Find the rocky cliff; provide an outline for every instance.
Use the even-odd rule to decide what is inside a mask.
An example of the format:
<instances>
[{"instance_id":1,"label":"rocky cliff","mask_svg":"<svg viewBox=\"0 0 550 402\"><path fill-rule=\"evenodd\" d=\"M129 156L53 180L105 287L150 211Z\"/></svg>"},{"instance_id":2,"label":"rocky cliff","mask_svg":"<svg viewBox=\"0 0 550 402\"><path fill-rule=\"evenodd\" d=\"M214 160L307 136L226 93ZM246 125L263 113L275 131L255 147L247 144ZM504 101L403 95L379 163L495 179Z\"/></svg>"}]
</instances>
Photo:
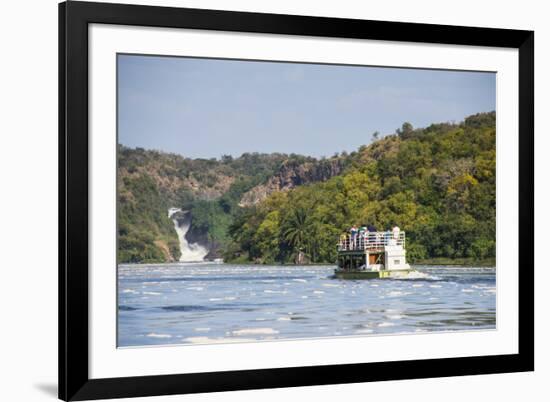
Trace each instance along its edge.
<instances>
[{"instance_id":1,"label":"rocky cliff","mask_svg":"<svg viewBox=\"0 0 550 402\"><path fill-rule=\"evenodd\" d=\"M244 194L238 204L242 207L248 207L256 204L262 201L274 192L281 191L287 191L301 185L325 181L342 173L347 164L347 159L343 157L335 157L330 159L326 159L301 163L294 161L285 161L281 166L277 174L268 179L266 182L256 186Z\"/></svg>"}]
</instances>

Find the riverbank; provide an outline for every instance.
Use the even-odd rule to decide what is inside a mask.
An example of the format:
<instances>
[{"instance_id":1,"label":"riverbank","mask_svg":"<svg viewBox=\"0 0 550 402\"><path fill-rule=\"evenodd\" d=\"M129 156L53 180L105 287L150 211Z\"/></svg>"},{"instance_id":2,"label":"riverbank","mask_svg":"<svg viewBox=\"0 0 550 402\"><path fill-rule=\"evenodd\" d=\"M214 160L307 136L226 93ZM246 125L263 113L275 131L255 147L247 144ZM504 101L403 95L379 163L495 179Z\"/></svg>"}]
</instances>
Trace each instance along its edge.
<instances>
[{"instance_id":1,"label":"riverbank","mask_svg":"<svg viewBox=\"0 0 550 402\"><path fill-rule=\"evenodd\" d=\"M432 258L417 260L413 262L408 262L412 265L444 266L466 266L470 267L474 266L483 267L492 267L496 266L496 260L494 257L478 260L480 259L468 258L459 258L437 257L436 258ZM228 264L251 265L293 266L297 265L306 266L332 266L336 265L336 262L321 262L297 264L291 263L273 263L275 262L266 263L250 261L243 258L244 259L235 259L223 262Z\"/></svg>"},{"instance_id":2,"label":"riverbank","mask_svg":"<svg viewBox=\"0 0 550 402\"><path fill-rule=\"evenodd\" d=\"M428 266L454 266L477 267L496 267L496 258L489 258L481 260L478 260L470 258L458 258L454 259L441 257L439 258L435 258L419 260L410 263L411 266L419 266L423 265ZM324 262L304 264L300 264L286 263L282 264L272 263L259 263L251 261L231 260L230 261L218 262L205 260L205 261L186 262L189 264L219 264L251 266L274 266L283 267L302 266L306 267L311 266L336 266L336 263ZM144 262L140 263L119 263L119 265L153 265L176 264L180 263L185 264L184 262L159 262L157 263Z\"/></svg>"},{"instance_id":3,"label":"riverbank","mask_svg":"<svg viewBox=\"0 0 550 402\"><path fill-rule=\"evenodd\" d=\"M492 267L496 266L496 258L488 258L480 260L475 259L471 258L457 258L455 259L443 257L437 258L424 259L415 261L412 265L430 265L447 266L445 265L454 266L475 266Z\"/></svg>"}]
</instances>

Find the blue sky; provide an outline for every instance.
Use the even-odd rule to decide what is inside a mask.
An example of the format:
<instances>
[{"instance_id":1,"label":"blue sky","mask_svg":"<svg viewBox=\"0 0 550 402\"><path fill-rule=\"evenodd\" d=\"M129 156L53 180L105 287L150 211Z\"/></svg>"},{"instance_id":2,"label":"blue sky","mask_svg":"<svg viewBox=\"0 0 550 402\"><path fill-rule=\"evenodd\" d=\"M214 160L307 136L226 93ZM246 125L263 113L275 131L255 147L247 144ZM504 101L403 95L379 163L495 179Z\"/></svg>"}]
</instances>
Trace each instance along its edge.
<instances>
[{"instance_id":1,"label":"blue sky","mask_svg":"<svg viewBox=\"0 0 550 402\"><path fill-rule=\"evenodd\" d=\"M118 55L118 83L119 143L129 146L167 151L193 158L219 157L224 154L238 156L245 152L272 152L295 153L314 156L330 156L336 152L351 151L371 142L372 133L391 134L407 120L415 127L422 127L435 122L459 121L471 114L496 110L496 74L490 73L285 63Z\"/></svg>"}]
</instances>

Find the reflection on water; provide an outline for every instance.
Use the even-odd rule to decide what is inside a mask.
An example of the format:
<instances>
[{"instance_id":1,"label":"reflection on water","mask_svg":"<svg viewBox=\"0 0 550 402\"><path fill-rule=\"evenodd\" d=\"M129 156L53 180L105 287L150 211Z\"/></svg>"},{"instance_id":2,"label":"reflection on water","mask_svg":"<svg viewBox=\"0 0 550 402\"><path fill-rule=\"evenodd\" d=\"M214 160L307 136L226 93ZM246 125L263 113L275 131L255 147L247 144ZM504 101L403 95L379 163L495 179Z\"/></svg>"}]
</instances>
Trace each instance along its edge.
<instances>
[{"instance_id":1,"label":"reflection on water","mask_svg":"<svg viewBox=\"0 0 550 402\"><path fill-rule=\"evenodd\" d=\"M481 268L417 267L422 274L399 280L340 280L331 278L334 267L322 266L244 266L225 264L180 264L119 265L119 322L118 345L123 346L228 342L402 333L480 329L494 329L496 324L496 292L494 268Z\"/></svg>"}]
</instances>

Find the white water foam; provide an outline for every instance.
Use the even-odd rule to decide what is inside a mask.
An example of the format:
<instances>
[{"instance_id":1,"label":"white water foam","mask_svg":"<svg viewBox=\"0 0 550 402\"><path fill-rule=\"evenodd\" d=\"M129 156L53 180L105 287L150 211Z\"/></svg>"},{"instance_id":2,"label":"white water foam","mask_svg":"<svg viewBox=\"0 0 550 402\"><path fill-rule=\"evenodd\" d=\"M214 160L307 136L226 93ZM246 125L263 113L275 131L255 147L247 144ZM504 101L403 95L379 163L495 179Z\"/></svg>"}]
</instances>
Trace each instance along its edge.
<instances>
[{"instance_id":1,"label":"white water foam","mask_svg":"<svg viewBox=\"0 0 550 402\"><path fill-rule=\"evenodd\" d=\"M387 296L392 297L405 296L411 294L410 292L406 292L397 290L398 291L391 291L387 293Z\"/></svg>"},{"instance_id":2,"label":"white water foam","mask_svg":"<svg viewBox=\"0 0 550 402\"><path fill-rule=\"evenodd\" d=\"M252 342L256 339L237 338L239 339L223 338L219 338L199 337L187 337L184 341L194 344L216 344L231 343Z\"/></svg>"},{"instance_id":3,"label":"white water foam","mask_svg":"<svg viewBox=\"0 0 550 402\"><path fill-rule=\"evenodd\" d=\"M181 212L185 214L189 213L178 208L170 208L168 211L168 216L172 219L173 223L179 239L181 255L179 259L180 262L202 262L209 251L203 246L197 243L189 243L186 238L186 235L190 227L190 220L184 220L184 223L180 225L177 219L173 219L172 218L176 213Z\"/></svg>"},{"instance_id":4,"label":"white water foam","mask_svg":"<svg viewBox=\"0 0 550 402\"><path fill-rule=\"evenodd\" d=\"M146 335L147 337L156 338L171 338L172 336L168 334L160 334L154 333L150 333Z\"/></svg>"},{"instance_id":5,"label":"white water foam","mask_svg":"<svg viewBox=\"0 0 550 402\"><path fill-rule=\"evenodd\" d=\"M132 289L125 289L121 292L126 293L138 294L139 292L136 291Z\"/></svg>"},{"instance_id":6,"label":"white water foam","mask_svg":"<svg viewBox=\"0 0 550 402\"><path fill-rule=\"evenodd\" d=\"M431 275L427 273L418 271L412 271L405 274L401 274L394 279L405 280L414 280L419 279L433 280L437 280L442 279L434 275Z\"/></svg>"},{"instance_id":7,"label":"white water foam","mask_svg":"<svg viewBox=\"0 0 550 402\"><path fill-rule=\"evenodd\" d=\"M247 329L243 329L232 331L232 334L237 336L242 335L266 335L277 334L280 332L271 328L249 328Z\"/></svg>"}]
</instances>

